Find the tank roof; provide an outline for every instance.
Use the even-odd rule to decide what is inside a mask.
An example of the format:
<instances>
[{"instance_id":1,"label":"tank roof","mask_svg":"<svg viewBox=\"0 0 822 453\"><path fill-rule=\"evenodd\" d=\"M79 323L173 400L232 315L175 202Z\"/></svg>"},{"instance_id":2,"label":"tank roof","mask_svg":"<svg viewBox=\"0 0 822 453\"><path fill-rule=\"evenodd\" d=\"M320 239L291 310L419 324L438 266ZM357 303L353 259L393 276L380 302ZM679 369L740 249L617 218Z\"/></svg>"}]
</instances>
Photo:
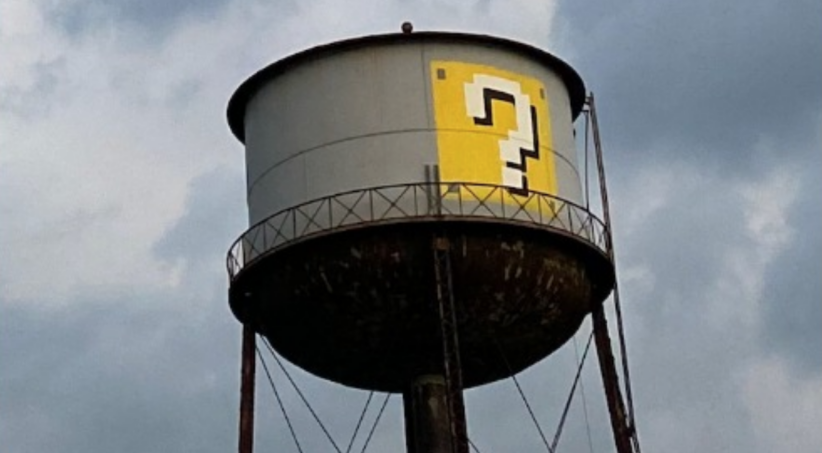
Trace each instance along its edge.
<instances>
[{"instance_id":1,"label":"tank roof","mask_svg":"<svg viewBox=\"0 0 822 453\"><path fill-rule=\"evenodd\" d=\"M585 88L582 79L572 67L557 57L534 46L509 39L486 35L450 32L414 32L412 33L395 33L365 36L324 44L292 54L269 65L255 73L241 84L231 97L228 104L227 115L229 126L233 133L241 142L245 141L244 121L246 107L249 101L264 84L296 65L334 52L387 44L442 42L464 43L508 50L525 55L538 61L553 69L563 80L568 90L572 112L572 118L576 119L582 109L585 98Z\"/></svg>"}]
</instances>

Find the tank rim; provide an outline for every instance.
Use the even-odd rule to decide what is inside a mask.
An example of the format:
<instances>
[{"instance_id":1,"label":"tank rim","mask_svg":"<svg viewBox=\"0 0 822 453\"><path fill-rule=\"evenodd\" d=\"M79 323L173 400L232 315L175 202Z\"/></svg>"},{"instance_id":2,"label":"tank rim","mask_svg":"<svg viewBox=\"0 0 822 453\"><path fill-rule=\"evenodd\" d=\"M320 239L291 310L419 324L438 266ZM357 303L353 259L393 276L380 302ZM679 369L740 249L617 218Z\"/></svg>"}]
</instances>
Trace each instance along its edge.
<instances>
[{"instance_id":1,"label":"tank rim","mask_svg":"<svg viewBox=\"0 0 822 453\"><path fill-rule=\"evenodd\" d=\"M585 87L581 77L569 64L552 54L533 45L507 38L482 34L458 32L422 31L423 32L378 34L345 39L319 45L291 54L272 63L252 75L240 84L229 100L227 110L227 120L232 133L240 142L245 143L245 132L244 127L246 106L261 87L270 80L284 73L294 66L330 53L381 44L421 43L450 40L454 42L471 43L511 50L535 59L556 71L560 76L568 89L572 113L572 119L576 119L582 111L586 95Z\"/></svg>"}]
</instances>

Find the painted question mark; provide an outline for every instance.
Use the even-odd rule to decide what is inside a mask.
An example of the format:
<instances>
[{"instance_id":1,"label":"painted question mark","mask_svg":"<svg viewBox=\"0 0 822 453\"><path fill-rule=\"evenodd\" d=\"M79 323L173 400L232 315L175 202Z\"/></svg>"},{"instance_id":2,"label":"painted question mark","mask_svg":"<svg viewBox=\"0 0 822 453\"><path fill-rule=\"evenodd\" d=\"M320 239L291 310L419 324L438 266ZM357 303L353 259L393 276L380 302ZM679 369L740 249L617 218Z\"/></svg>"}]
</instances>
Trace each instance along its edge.
<instances>
[{"instance_id":1,"label":"painted question mark","mask_svg":"<svg viewBox=\"0 0 822 453\"><path fill-rule=\"evenodd\" d=\"M529 96L521 91L520 83L499 77L485 74L475 74L472 82L465 83L466 114L473 117L475 125L493 126L493 101L505 102L513 105L516 119L516 129L508 130L508 137L499 141L500 160L504 163L502 170L502 184L508 187L510 192L517 195L528 195L527 158L539 159L539 138L536 108L531 104Z\"/></svg>"}]
</instances>

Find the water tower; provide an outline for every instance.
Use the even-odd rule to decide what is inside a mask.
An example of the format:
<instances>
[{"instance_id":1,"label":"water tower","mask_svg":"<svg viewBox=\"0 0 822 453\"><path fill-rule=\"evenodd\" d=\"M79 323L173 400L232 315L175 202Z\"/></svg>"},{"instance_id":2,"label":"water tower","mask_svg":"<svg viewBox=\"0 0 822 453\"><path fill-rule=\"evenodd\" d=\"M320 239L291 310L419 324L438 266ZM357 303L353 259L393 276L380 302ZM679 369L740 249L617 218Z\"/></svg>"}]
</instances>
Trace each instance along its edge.
<instances>
[{"instance_id":1,"label":"water tower","mask_svg":"<svg viewBox=\"0 0 822 453\"><path fill-rule=\"evenodd\" d=\"M571 338L587 315L598 311L615 284L607 227L585 207L572 125L586 102L583 81L569 65L540 49L513 41L481 35L424 32L369 36L316 47L275 62L244 81L228 103L228 121L233 134L245 144L250 228L232 245L228 256L230 308L245 327L246 349L260 333L290 362L322 378L356 388L403 393L408 451L414 453L467 451L462 390L511 376L545 358ZM253 351L244 353L244 383L253 375ZM249 398L246 384L242 424L248 425Z\"/></svg>"}]
</instances>

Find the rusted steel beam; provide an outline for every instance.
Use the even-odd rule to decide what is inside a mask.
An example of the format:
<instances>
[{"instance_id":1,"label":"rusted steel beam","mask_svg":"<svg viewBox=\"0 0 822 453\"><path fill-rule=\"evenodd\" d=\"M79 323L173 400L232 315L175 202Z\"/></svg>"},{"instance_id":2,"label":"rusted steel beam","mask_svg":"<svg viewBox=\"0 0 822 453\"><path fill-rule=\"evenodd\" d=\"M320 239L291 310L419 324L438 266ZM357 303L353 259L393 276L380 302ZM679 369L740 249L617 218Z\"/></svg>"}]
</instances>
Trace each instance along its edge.
<instances>
[{"instance_id":1,"label":"rusted steel beam","mask_svg":"<svg viewBox=\"0 0 822 453\"><path fill-rule=\"evenodd\" d=\"M253 453L254 427L255 374L256 360L256 339L254 330L247 324L243 324L242 343L240 403L239 434L238 453Z\"/></svg>"},{"instance_id":2,"label":"rusted steel beam","mask_svg":"<svg viewBox=\"0 0 822 453\"><path fill-rule=\"evenodd\" d=\"M624 403L621 392L605 316L601 306L593 309L592 316L595 343L597 348L597 354L605 392L617 453L633 453L630 428L627 422Z\"/></svg>"}]
</instances>

